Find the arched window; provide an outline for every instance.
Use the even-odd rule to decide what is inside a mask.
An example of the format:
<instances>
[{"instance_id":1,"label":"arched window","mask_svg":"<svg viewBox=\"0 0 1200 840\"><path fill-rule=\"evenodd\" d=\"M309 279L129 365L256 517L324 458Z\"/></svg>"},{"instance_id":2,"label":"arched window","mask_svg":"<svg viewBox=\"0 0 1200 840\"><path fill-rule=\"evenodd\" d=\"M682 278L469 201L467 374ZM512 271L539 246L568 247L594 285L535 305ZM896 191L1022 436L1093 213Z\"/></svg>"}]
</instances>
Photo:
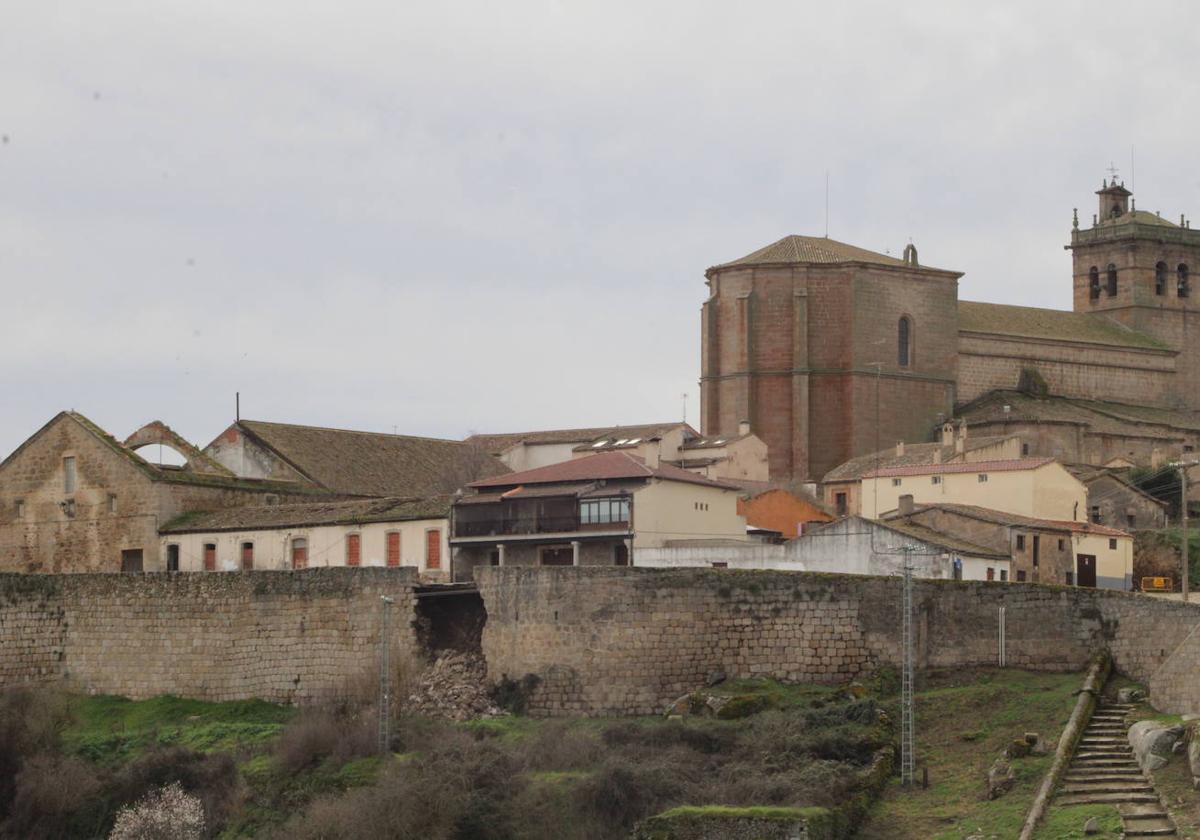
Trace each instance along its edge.
<instances>
[{"instance_id":1,"label":"arched window","mask_svg":"<svg viewBox=\"0 0 1200 840\"><path fill-rule=\"evenodd\" d=\"M1155 294L1159 296L1165 295L1166 291L1167 277L1168 268L1165 262L1159 261L1155 267Z\"/></svg>"},{"instance_id":2,"label":"arched window","mask_svg":"<svg viewBox=\"0 0 1200 840\"><path fill-rule=\"evenodd\" d=\"M1100 288L1099 271L1096 266L1092 266L1089 271L1089 300L1097 300L1100 296Z\"/></svg>"},{"instance_id":3,"label":"arched window","mask_svg":"<svg viewBox=\"0 0 1200 840\"><path fill-rule=\"evenodd\" d=\"M898 364L902 367L907 367L910 365L911 355L912 329L911 320L908 316L904 316L899 319L898 326Z\"/></svg>"},{"instance_id":4,"label":"arched window","mask_svg":"<svg viewBox=\"0 0 1200 840\"><path fill-rule=\"evenodd\" d=\"M1177 268L1177 295L1181 298L1185 298L1189 296L1189 270L1187 264L1180 264Z\"/></svg>"},{"instance_id":5,"label":"arched window","mask_svg":"<svg viewBox=\"0 0 1200 840\"><path fill-rule=\"evenodd\" d=\"M1118 292L1118 282L1117 269L1115 265L1111 263L1107 265L1107 293L1109 297L1115 297Z\"/></svg>"}]
</instances>

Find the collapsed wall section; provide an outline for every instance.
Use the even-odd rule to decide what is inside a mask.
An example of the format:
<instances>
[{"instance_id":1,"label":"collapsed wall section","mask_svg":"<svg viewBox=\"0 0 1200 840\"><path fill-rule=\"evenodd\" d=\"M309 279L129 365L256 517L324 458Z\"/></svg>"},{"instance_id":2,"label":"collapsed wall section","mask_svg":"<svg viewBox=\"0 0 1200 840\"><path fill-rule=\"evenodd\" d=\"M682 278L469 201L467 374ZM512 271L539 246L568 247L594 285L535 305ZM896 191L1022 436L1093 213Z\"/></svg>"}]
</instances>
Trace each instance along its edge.
<instances>
[{"instance_id":1,"label":"collapsed wall section","mask_svg":"<svg viewBox=\"0 0 1200 840\"><path fill-rule=\"evenodd\" d=\"M63 681L75 690L143 698L167 693L213 701L253 698L300 704L334 700L370 685L377 661L382 622L381 595L393 598L391 629L394 655L415 651L415 570L329 568L298 572L186 573L155 575L0 575L0 687L24 683Z\"/></svg>"},{"instance_id":2,"label":"collapsed wall section","mask_svg":"<svg viewBox=\"0 0 1200 840\"><path fill-rule=\"evenodd\" d=\"M482 639L491 679L538 676L529 707L537 714L654 714L719 671L729 677L767 677L794 682L843 682L880 666L900 665L900 578L767 571L488 567L475 571L488 616ZM1082 670L1095 650L1108 646L1121 670L1146 682L1200 621L1200 609L1122 593L1042 585L926 580L915 583L917 656L920 667L949 668L999 664L1002 607L1006 665L1038 670Z\"/></svg>"}]
</instances>

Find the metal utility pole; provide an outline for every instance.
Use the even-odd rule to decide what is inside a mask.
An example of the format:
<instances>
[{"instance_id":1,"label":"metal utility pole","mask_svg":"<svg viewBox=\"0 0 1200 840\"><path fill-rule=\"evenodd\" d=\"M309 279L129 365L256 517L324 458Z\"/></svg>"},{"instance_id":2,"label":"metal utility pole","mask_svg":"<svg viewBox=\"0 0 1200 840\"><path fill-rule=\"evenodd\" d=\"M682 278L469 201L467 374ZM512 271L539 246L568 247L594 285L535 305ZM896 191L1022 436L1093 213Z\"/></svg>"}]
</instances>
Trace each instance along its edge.
<instances>
[{"instance_id":1,"label":"metal utility pole","mask_svg":"<svg viewBox=\"0 0 1200 840\"><path fill-rule=\"evenodd\" d=\"M1181 544L1182 566L1181 588L1183 602L1189 602L1189 543L1188 520L1188 484L1187 465L1182 465L1179 470L1181 481L1181 519L1182 535Z\"/></svg>"},{"instance_id":2,"label":"metal utility pole","mask_svg":"<svg viewBox=\"0 0 1200 840\"><path fill-rule=\"evenodd\" d=\"M381 595L381 638L379 691L378 704L378 746L380 754L386 754L390 749L391 740L390 733L391 686L390 641L391 606L394 602L392 598Z\"/></svg>"},{"instance_id":3,"label":"metal utility pole","mask_svg":"<svg viewBox=\"0 0 1200 840\"><path fill-rule=\"evenodd\" d=\"M1189 561L1188 498L1188 478L1187 469L1197 465L1200 461L1181 461L1169 465L1178 468L1181 485L1181 553L1182 560L1181 581L1182 600L1186 603L1189 599L1190 575Z\"/></svg>"},{"instance_id":4,"label":"metal utility pole","mask_svg":"<svg viewBox=\"0 0 1200 840\"><path fill-rule=\"evenodd\" d=\"M915 776L915 702L914 693L915 647L913 620L913 567L911 561L911 553L915 547L907 544L901 549L904 554L902 610L902 636L903 658L901 714L901 768L902 784L908 786L913 783Z\"/></svg>"}]
</instances>

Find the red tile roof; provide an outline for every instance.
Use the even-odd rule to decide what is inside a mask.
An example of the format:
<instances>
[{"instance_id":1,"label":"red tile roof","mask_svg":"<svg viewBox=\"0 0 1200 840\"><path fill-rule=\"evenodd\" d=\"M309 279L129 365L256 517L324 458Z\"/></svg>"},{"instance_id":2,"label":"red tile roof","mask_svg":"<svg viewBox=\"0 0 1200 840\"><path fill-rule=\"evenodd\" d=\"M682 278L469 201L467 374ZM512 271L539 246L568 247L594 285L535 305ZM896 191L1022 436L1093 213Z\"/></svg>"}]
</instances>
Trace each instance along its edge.
<instances>
[{"instance_id":1,"label":"red tile roof","mask_svg":"<svg viewBox=\"0 0 1200 840\"><path fill-rule=\"evenodd\" d=\"M737 486L711 480L663 462L656 467L648 466L643 459L623 451L610 451L541 467L526 471L507 474L474 482L467 486L478 489L597 480L640 479L656 478L739 491Z\"/></svg>"},{"instance_id":2,"label":"red tile roof","mask_svg":"<svg viewBox=\"0 0 1200 840\"><path fill-rule=\"evenodd\" d=\"M961 473L981 473L1028 470L1036 469L1054 462L1053 458L1024 459L985 461L970 463L926 464L908 465L884 468L863 474L863 478L889 477Z\"/></svg>"}]
</instances>

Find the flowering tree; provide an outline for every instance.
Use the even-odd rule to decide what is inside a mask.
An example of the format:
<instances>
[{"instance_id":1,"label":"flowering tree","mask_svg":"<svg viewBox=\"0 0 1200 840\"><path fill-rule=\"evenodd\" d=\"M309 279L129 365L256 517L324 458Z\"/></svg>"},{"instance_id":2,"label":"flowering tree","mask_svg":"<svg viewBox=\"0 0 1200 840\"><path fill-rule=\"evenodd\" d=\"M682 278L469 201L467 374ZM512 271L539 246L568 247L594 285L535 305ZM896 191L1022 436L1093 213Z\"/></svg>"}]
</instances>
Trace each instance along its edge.
<instances>
[{"instance_id":1,"label":"flowering tree","mask_svg":"<svg viewBox=\"0 0 1200 840\"><path fill-rule=\"evenodd\" d=\"M113 830L109 836L109 840L201 840L205 828L203 807L199 798L185 792L179 783L175 782L150 793L133 805L122 808L117 815Z\"/></svg>"}]
</instances>

